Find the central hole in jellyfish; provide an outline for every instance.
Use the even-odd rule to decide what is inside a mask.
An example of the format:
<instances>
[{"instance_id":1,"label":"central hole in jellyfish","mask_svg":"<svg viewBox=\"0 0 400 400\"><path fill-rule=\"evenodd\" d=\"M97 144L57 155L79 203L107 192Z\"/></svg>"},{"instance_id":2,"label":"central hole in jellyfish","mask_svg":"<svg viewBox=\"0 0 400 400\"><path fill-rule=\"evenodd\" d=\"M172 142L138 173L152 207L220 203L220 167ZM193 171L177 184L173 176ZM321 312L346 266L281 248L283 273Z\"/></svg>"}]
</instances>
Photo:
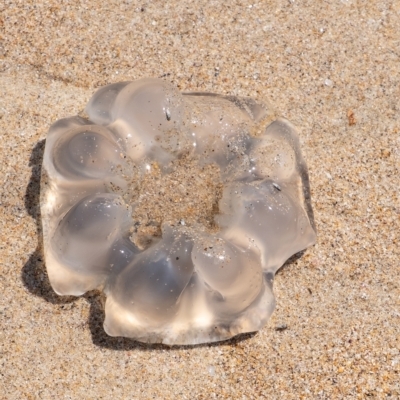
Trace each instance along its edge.
<instances>
[{"instance_id":1,"label":"central hole in jellyfish","mask_svg":"<svg viewBox=\"0 0 400 400\"><path fill-rule=\"evenodd\" d=\"M108 124L126 153L126 166L121 168L124 176L129 183L127 191L123 195L127 204L132 206L133 225L130 238L142 250L148 247L154 239L162 235L162 226L166 224L172 226L184 226L193 233L204 231L214 234L219 230L214 218L219 212L219 202L222 197L223 185L222 179L226 180L226 168L231 161L239 162L246 149L247 136L239 130L244 122L248 122L248 116L239 112L234 104L227 100L204 96L184 96L168 84L152 80L145 80L122 88L118 95L108 92L103 96L110 96L112 118L97 121ZM109 115L104 105L95 103L88 106L100 111L104 109L103 114Z\"/></svg>"},{"instance_id":2,"label":"central hole in jellyfish","mask_svg":"<svg viewBox=\"0 0 400 400\"><path fill-rule=\"evenodd\" d=\"M201 165L194 155L186 154L170 162L167 173L163 172L158 163L154 162L146 163L146 172L138 183L132 200L134 225L131 240L140 248L146 248L155 237L161 237L161 226L165 223L172 226L185 226L189 229L193 228L215 233L218 229L214 221L214 217L219 211L218 204L222 194L223 186L220 177L220 168L215 164Z\"/></svg>"}]
</instances>

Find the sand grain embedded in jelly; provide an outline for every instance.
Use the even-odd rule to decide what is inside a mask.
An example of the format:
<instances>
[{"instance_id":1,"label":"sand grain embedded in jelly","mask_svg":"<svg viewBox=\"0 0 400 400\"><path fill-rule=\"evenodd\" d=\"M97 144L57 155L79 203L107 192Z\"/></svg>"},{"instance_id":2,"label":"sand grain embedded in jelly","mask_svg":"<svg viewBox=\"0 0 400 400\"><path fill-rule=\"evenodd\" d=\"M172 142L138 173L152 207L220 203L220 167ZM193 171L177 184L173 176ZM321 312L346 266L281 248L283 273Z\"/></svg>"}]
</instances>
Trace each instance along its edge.
<instances>
[{"instance_id":1,"label":"sand grain embedded in jelly","mask_svg":"<svg viewBox=\"0 0 400 400\"><path fill-rule=\"evenodd\" d=\"M79 295L96 288L104 290L106 296L104 328L109 335L130 337L140 341L173 344L192 344L224 340L241 333L259 330L264 326L274 308L272 285L274 274L290 256L315 243L316 235L313 220L306 165L301 154L296 130L287 120L274 118L269 105L250 99L204 93L181 93L165 81L154 79L143 79L135 82L123 82L106 86L97 91L87 105L87 119L76 116L60 120L51 126L47 136L42 173L41 205L46 265L52 287L60 295Z\"/></svg>"}]
</instances>

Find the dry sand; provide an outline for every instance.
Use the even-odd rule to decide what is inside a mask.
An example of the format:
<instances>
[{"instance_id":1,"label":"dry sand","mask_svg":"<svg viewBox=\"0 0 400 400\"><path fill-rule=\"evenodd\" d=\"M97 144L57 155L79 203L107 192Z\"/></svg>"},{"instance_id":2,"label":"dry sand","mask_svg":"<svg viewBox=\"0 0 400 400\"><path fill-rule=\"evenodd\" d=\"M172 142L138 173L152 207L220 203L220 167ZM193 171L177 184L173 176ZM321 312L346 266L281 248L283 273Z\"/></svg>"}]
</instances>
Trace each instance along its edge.
<instances>
[{"instance_id":1,"label":"dry sand","mask_svg":"<svg viewBox=\"0 0 400 400\"><path fill-rule=\"evenodd\" d=\"M2 184L0 206L0 399L313 399L400 398L400 272L399 259L400 205L399 197L400 127L400 0L337 0L326 2L291 0L250 2L196 1L62 1L4 0L0 5L0 163ZM107 337L102 328L103 315L100 298L93 292L79 298L62 298L52 293L44 267L40 235L39 176L46 132L52 121L80 112L96 88L103 84L152 76L165 78L186 91L209 91L270 99L279 113L299 127L303 152L309 167L313 202L319 243L285 265L275 277L277 308L267 326L260 332L219 344L172 348L147 346L125 339Z\"/></svg>"}]
</instances>

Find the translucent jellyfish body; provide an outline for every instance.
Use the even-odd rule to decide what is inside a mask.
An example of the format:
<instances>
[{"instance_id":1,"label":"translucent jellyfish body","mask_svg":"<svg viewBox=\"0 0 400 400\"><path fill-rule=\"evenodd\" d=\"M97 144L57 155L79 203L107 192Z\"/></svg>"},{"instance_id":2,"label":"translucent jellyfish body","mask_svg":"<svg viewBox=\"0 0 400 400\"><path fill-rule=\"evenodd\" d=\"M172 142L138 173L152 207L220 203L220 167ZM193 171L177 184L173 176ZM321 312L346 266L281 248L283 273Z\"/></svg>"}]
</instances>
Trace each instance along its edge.
<instances>
[{"instance_id":1,"label":"translucent jellyfish body","mask_svg":"<svg viewBox=\"0 0 400 400\"><path fill-rule=\"evenodd\" d=\"M102 289L106 295L104 328L109 335L130 337L143 342L160 342L168 344L193 344L224 340L238 334L261 329L273 311L274 303L272 284L275 273L290 256L315 243L316 237L311 207L307 169L301 154L296 130L287 120L274 118L269 106L255 100L204 93L181 93L168 83L155 79L145 79L134 82L124 82L105 86L97 91L86 107L87 119L77 116L60 120L51 126L47 136L42 173L41 202L46 267L52 287L60 295L80 295L89 290Z\"/></svg>"}]
</instances>

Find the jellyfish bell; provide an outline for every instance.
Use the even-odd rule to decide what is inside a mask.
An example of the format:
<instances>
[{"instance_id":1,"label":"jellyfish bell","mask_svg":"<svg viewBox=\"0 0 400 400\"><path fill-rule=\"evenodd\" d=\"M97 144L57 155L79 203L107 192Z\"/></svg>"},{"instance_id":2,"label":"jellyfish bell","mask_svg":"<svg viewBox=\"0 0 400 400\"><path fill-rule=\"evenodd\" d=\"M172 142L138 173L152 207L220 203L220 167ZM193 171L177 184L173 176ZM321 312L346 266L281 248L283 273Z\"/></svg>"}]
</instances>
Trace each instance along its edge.
<instances>
[{"instance_id":1,"label":"jellyfish bell","mask_svg":"<svg viewBox=\"0 0 400 400\"><path fill-rule=\"evenodd\" d=\"M86 107L88 118L72 117L57 121L49 130L42 169L41 202L45 259L51 285L59 295L79 295L93 289L102 289L106 295L104 328L109 335L130 337L140 341L173 344L193 344L225 340L238 334L262 329L274 309L275 300L272 290L273 276L279 267L293 254L315 243L316 237L311 204L307 168L301 154L297 131L288 121L275 117L268 104L251 99L205 93L181 93L169 83L156 79L145 79L133 82L122 82L99 88Z\"/></svg>"}]
</instances>

